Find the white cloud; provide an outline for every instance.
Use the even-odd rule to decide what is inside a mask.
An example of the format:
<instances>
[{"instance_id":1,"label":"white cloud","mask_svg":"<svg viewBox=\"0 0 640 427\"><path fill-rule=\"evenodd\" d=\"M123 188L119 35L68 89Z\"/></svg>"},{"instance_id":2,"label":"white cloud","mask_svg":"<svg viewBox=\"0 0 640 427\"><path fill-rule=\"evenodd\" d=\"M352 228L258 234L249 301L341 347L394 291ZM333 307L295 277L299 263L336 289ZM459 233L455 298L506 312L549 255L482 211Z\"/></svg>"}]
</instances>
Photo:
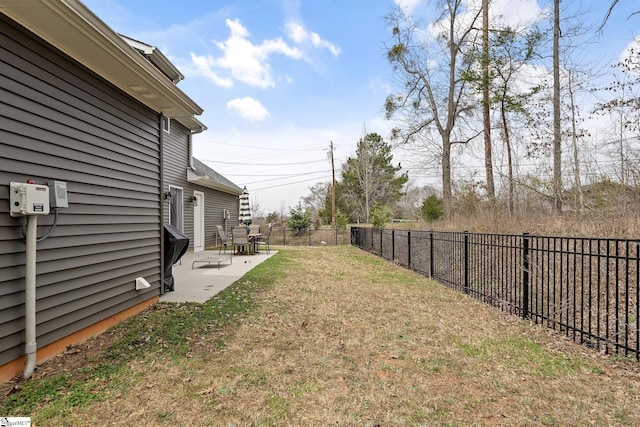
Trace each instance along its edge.
<instances>
[{"instance_id":1,"label":"white cloud","mask_svg":"<svg viewBox=\"0 0 640 427\"><path fill-rule=\"evenodd\" d=\"M406 15L413 15L413 13L417 6L421 3L422 3L422 0L394 0L394 2L397 6L401 8Z\"/></svg>"},{"instance_id":2,"label":"white cloud","mask_svg":"<svg viewBox=\"0 0 640 427\"><path fill-rule=\"evenodd\" d=\"M227 103L227 109L236 111L240 116L252 122L259 122L267 119L270 115L266 108L257 100L251 97L246 97L242 98L238 98L231 100Z\"/></svg>"},{"instance_id":3,"label":"white cloud","mask_svg":"<svg viewBox=\"0 0 640 427\"><path fill-rule=\"evenodd\" d=\"M290 21L284 26L288 37L296 43L302 45L310 45L315 48L326 49L335 57L339 56L341 49L333 43L323 39L318 33L307 31L301 23Z\"/></svg>"},{"instance_id":4,"label":"white cloud","mask_svg":"<svg viewBox=\"0 0 640 427\"><path fill-rule=\"evenodd\" d=\"M496 23L502 26L510 26L511 28L522 29L544 18L549 11L540 7L537 0L495 0L490 3L490 21ZM468 29L472 24L476 19L476 26L481 26L481 15L478 14L481 9L481 0L463 0L459 14L456 19L456 26L455 31L459 32ZM430 21L425 36L436 39L448 33L449 29L449 15L444 14L436 21Z\"/></svg>"},{"instance_id":5,"label":"white cloud","mask_svg":"<svg viewBox=\"0 0 640 427\"><path fill-rule=\"evenodd\" d=\"M215 61L209 56L198 56L191 52L191 60L196 69L196 73L198 73L202 75L216 84L220 86L228 88L233 86L233 80L226 78L222 78L215 72L211 68L215 66Z\"/></svg>"},{"instance_id":6,"label":"white cloud","mask_svg":"<svg viewBox=\"0 0 640 427\"><path fill-rule=\"evenodd\" d=\"M532 22L538 21L541 17L547 11L539 6L539 0L492 0L490 6L490 19L495 20L500 19L504 24L518 28ZM394 3L408 16L418 15L423 17L429 8L426 0L394 0ZM462 0L462 10L466 11L463 17L468 19L478 11L481 5L481 0Z\"/></svg>"},{"instance_id":7,"label":"white cloud","mask_svg":"<svg viewBox=\"0 0 640 427\"><path fill-rule=\"evenodd\" d=\"M638 60L637 57L637 53L640 47L640 36L636 36L635 39L630 42L624 49L621 54L619 58L619 62L623 62L627 61L631 58L636 64Z\"/></svg>"},{"instance_id":8,"label":"white cloud","mask_svg":"<svg viewBox=\"0 0 640 427\"><path fill-rule=\"evenodd\" d=\"M391 85L387 82L381 79L379 76L369 81L368 87L373 94L384 93L382 94L388 95L393 92Z\"/></svg>"},{"instance_id":9,"label":"white cloud","mask_svg":"<svg viewBox=\"0 0 640 427\"><path fill-rule=\"evenodd\" d=\"M540 7L537 0L497 0L491 4L490 9L491 15L491 19L496 20L499 16L503 23L515 28L520 28L536 21L540 20L547 11ZM476 0L471 3L480 3Z\"/></svg>"},{"instance_id":10,"label":"white cloud","mask_svg":"<svg viewBox=\"0 0 640 427\"><path fill-rule=\"evenodd\" d=\"M208 78L216 84L225 87L233 86L233 81L229 78L222 78L218 76L219 71L229 72L234 80L242 82L254 87L265 89L276 85L272 75L269 57L273 54L280 54L295 59L300 59L304 56L298 48L289 46L282 38L268 39L259 44L255 44L249 39L250 33L241 23L238 19L227 19L226 24L232 34L224 41L214 41L215 45L222 51L223 55L219 57L214 57L210 55L202 56L191 53L192 61L199 73Z\"/></svg>"}]
</instances>

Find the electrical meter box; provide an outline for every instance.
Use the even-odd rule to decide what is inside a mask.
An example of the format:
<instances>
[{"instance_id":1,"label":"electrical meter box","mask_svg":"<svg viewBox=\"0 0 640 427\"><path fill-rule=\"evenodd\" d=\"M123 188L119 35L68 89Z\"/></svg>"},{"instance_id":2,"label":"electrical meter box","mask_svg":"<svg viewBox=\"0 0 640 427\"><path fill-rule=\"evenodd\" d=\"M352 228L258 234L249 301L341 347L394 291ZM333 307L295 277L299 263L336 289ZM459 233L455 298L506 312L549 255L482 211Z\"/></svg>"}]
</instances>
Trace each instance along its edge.
<instances>
[{"instance_id":1,"label":"electrical meter box","mask_svg":"<svg viewBox=\"0 0 640 427\"><path fill-rule=\"evenodd\" d=\"M50 205L49 186L43 185L24 183L10 182L10 216L15 217L34 215L48 215L50 212Z\"/></svg>"},{"instance_id":2,"label":"electrical meter box","mask_svg":"<svg viewBox=\"0 0 640 427\"><path fill-rule=\"evenodd\" d=\"M50 180L48 182L50 201L50 209L61 208L68 208L67 187L67 183L60 181Z\"/></svg>"}]
</instances>

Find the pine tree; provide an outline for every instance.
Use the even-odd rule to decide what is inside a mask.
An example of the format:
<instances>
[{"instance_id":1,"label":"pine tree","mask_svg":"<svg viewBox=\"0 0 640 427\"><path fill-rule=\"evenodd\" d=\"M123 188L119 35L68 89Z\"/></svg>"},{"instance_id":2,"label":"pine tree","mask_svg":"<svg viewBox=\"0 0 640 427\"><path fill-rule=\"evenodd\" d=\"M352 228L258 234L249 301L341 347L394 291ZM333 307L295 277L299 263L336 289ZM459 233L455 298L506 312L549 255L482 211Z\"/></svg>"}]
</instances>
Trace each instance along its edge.
<instances>
[{"instance_id":1,"label":"pine tree","mask_svg":"<svg viewBox=\"0 0 640 427\"><path fill-rule=\"evenodd\" d=\"M356 156L348 158L342 169L341 190L343 199L353 214L351 215L354 219L366 222L370 222L372 208L377 203L388 206L395 204L403 194L403 188L408 180L407 172L397 175L401 169L400 163L394 166L392 162L391 146L385 142L381 136L375 133L369 133L358 142Z\"/></svg>"}]
</instances>

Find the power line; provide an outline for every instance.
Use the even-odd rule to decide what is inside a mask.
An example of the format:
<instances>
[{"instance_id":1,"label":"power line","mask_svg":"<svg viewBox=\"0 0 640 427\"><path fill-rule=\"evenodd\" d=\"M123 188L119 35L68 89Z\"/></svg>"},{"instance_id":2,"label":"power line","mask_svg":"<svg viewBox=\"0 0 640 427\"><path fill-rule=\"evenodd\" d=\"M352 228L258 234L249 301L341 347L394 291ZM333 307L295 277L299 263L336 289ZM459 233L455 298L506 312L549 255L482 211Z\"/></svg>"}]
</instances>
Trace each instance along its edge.
<instances>
[{"instance_id":1,"label":"power line","mask_svg":"<svg viewBox=\"0 0 640 427\"><path fill-rule=\"evenodd\" d=\"M308 175L318 173L325 173L328 171L324 170L318 170L320 171L308 172L304 173L278 174L252 174L254 173L248 174L225 174L225 176L230 177L228 176L237 177L243 177L247 176L252 177L289 177L303 175Z\"/></svg>"},{"instance_id":2,"label":"power line","mask_svg":"<svg viewBox=\"0 0 640 427\"><path fill-rule=\"evenodd\" d=\"M277 178L263 180L252 182L247 182L243 184L248 185L249 185L257 183L261 183L265 182L282 180L284 179L288 179L292 176L291 175L286 176ZM293 176L297 176L314 174L319 173L325 173L328 171L319 171L321 172L304 173L298 174L294 174Z\"/></svg>"},{"instance_id":3,"label":"power line","mask_svg":"<svg viewBox=\"0 0 640 427\"><path fill-rule=\"evenodd\" d=\"M320 160L309 161L303 162L281 163L247 163L246 161L242 162L231 162L214 160L206 159L198 159L204 162L216 163L232 165L250 165L251 167L258 166L263 166L267 167L274 166L279 166L302 165L315 163L326 162L326 159Z\"/></svg>"},{"instance_id":4,"label":"power line","mask_svg":"<svg viewBox=\"0 0 640 427\"><path fill-rule=\"evenodd\" d=\"M288 183L265 187L255 189L251 189L251 191L256 191L270 189L275 188L292 185L301 183L305 182L314 181L325 178L330 178L330 175L327 175L327 176L315 178Z\"/></svg>"},{"instance_id":5,"label":"power line","mask_svg":"<svg viewBox=\"0 0 640 427\"><path fill-rule=\"evenodd\" d=\"M326 149L324 147L320 147L313 149L308 148L313 147L320 145L315 143L295 148L276 148L260 146L256 146L244 145L233 143L227 143L215 140L209 140L199 139L197 140L206 143L210 143L222 145L230 146L238 148L244 148L257 150L274 151L306 152L313 151L323 151Z\"/></svg>"}]
</instances>

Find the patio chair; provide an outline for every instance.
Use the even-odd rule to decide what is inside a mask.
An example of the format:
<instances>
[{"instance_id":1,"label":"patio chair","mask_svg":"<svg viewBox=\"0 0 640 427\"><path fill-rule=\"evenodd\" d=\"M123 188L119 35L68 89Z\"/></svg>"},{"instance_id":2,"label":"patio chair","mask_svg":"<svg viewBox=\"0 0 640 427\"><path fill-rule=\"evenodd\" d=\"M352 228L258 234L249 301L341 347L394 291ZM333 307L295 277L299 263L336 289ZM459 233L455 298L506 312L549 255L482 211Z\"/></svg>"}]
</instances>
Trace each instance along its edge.
<instances>
[{"instance_id":1,"label":"patio chair","mask_svg":"<svg viewBox=\"0 0 640 427\"><path fill-rule=\"evenodd\" d=\"M228 235L223 229L221 225L216 225L218 236L221 242L219 249L219 255L222 251L224 247L224 252L226 253L227 248L232 242Z\"/></svg>"},{"instance_id":2,"label":"patio chair","mask_svg":"<svg viewBox=\"0 0 640 427\"><path fill-rule=\"evenodd\" d=\"M250 251L250 245L246 228L242 227L233 227L232 230L232 246L235 253L239 252L238 248L245 248L248 255Z\"/></svg>"},{"instance_id":3,"label":"patio chair","mask_svg":"<svg viewBox=\"0 0 640 427\"><path fill-rule=\"evenodd\" d=\"M253 224L249 225L249 233L247 233L251 235L255 234L259 234L260 232L260 225L256 224Z\"/></svg>"},{"instance_id":4,"label":"patio chair","mask_svg":"<svg viewBox=\"0 0 640 427\"><path fill-rule=\"evenodd\" d=\"M266 249L268 255L270 252L270 248L269 241L272 228L272 224L270 223L269 222L267 229L266 233L265 233L261 236L257 238L256 242L258 249L263 245Z\"/></svg>"}]
</instances>

